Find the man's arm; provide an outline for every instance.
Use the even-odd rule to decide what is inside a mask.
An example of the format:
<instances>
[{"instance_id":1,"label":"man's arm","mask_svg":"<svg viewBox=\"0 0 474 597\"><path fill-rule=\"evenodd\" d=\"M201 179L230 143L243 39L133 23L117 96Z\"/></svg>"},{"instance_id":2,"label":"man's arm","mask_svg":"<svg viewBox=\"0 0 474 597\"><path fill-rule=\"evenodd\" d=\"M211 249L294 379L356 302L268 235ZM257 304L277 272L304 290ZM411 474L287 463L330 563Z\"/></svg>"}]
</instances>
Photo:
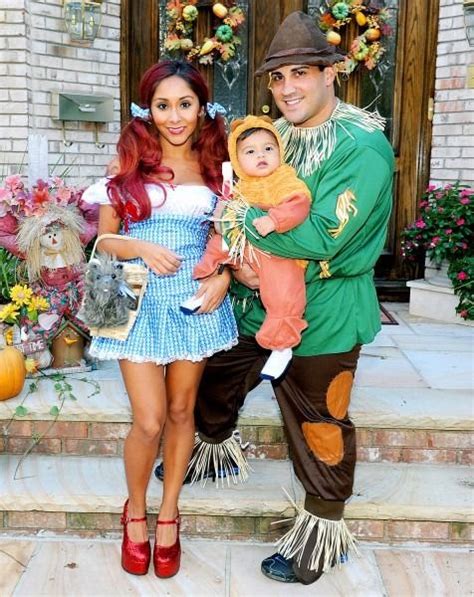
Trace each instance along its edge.
<instances>
[{"instance_id":1,"label":"man's arm","mask_svg":"<svg viewBox=\"0 0 474 597\"><path fill-rule=\"evenodd\" d=\"M388 161L373 148L363 147L355 153L346 154L319 180L309 217L297 227L283 234L271 234L263 239L255 233L252 221L265 213L257 208L251 208L247 211L245 226L251 231L247 235L248 240L259 249L278 255L292 258L318 260L331 260L360 230L362 232L376 205L382 192L391 185L392 171Z\"/></svg>"}]
</instances>

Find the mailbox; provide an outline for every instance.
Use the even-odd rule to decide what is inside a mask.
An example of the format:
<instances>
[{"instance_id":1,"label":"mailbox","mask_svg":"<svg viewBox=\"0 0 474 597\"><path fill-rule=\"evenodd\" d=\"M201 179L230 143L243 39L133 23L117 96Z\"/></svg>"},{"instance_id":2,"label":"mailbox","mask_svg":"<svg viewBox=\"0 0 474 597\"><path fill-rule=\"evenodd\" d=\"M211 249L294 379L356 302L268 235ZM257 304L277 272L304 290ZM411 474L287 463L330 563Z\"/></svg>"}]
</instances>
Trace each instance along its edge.
<instances>
[{"instance_id":1,"label":"mailbox","mask_svg":"<svg viewBox=\"0 0 474 597\"><path fill-rule=\"evenodd\" d=\"M105 95L95 95L67 92L60 92L53 94L53 118L57 120L68 121L99 122L103 123L112 121L114 117L113 104L113 97Z\"/></svg>"}]
</instances>

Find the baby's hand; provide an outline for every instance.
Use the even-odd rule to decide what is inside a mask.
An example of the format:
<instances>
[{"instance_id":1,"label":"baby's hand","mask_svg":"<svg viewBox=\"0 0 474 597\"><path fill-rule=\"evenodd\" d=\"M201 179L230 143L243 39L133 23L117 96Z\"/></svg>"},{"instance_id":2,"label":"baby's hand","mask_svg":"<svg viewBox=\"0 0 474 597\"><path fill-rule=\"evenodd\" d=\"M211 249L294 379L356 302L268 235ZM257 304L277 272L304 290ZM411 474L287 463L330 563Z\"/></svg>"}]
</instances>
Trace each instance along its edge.
<instances>
[{"instance_id":1,"label":"baby's hand","mask_svg":"<svg viewBox=\"0 0 474 597\"><path fill-rule=\"evenodd\" d=\"M270 216L263 216L253 220L253 224L257 230L260 235L264 237L275 230L276 226L274 222Z\"/></svg>"}]
</instances>

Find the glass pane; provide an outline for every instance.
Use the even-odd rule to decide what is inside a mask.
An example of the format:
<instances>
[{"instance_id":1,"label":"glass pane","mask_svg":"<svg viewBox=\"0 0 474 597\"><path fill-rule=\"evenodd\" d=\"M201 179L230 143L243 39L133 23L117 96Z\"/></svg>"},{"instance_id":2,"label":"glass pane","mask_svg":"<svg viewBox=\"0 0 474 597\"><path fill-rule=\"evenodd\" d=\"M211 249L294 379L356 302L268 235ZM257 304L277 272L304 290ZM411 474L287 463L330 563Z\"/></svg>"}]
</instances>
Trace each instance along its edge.
<instances>
[{"instance_id":1,"label":"glass pane","mask_svg":"<svg viewBox=\"0 0 474 597\"><path fill-rule=\"evenodd\" d=\"M246 21L239 27L238 36L241 40L236 57L226 62L220 60L215 62L212 66L207 68L213 68L214 81L211 95L214 101L218 102L226 108L228 120L247 114L247 94L248 38L249 0L240 0L235 4L241 8L246 16ZM169 0L159 0L160 18L160 57L164 58L168 56L164 46L167 30L166 6Z\"/></svg>"},{"instance_id":2,"label":"glass pane","mask_svg":"<svg viewBox=\"0 0 474 597\"><path fill-rule=\"evenodd\" d=\"M394 142L393 135L393 105L396 70L396 53L399 10L399 0L386 0L380 5L385 6L389 14L388 24L392 32L385 39L385 44L386 52L376 68L371 71L364 70L361 80L361 88L360 105L375 108L387 119L387 124L385 132L392 143Z\"/></svg>"}]
</instances>

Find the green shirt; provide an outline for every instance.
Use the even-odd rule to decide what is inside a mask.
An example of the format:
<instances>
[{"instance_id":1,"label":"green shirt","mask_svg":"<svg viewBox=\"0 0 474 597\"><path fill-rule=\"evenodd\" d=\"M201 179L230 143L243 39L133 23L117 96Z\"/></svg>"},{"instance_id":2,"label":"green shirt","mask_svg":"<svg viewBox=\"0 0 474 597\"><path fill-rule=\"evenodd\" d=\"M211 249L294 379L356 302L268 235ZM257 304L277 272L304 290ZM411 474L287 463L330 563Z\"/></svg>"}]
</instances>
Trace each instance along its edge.
<instances>
[{"instance_id":1,"label":"green shirt","mask_svg":"<svg viewBox=\"0 0 474 597\"><path fill-rule=\"evenodd\" d=\"M380 311L373 278L374 267L385 243L392 202L392 186L394 159L392 148L381 130L369 132L350 122L336 128L336 147L314 172L306 177L301 177L311 190L313 197L311 211L305 222L288 232L281 234L275 232L262 239L252 225L253 219L265 213L254 206L248 209L245 224L253 233L246 236L257 248L281 256L310 260L306 271L307 299L305 318L309 325L302 335L302 341L293 351L298 356L310 356L350 351L355 345L371 342L380 328ZM265 314L264 307L254 292L235 282L230 290L235 296L235 312L241 335L254 335L262 324ZM349 201L344 202L344 194Z\"/></svg>"}]
</instances>

